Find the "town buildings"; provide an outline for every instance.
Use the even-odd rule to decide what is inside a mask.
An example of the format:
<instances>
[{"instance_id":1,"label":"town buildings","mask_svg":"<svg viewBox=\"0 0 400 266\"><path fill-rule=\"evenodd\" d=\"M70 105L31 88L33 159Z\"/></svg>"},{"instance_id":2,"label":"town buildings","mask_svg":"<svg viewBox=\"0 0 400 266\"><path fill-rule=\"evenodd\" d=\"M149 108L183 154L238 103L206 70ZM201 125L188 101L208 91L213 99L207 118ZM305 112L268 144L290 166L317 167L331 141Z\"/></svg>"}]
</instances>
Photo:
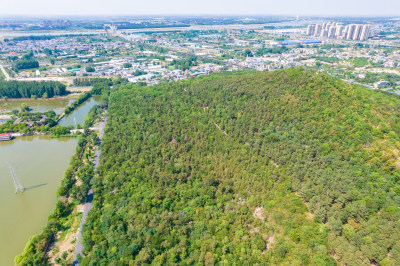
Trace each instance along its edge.
<instances>
[{"instance_id":1,"label":"town buildings","mask_svg":"<svg viewBox=\"0 0 400 266\"><path fill-rule=\"evenodd\" d=\"M370 24L349 24L345 26L339 23L333 22L333 23L330 22L326 23L318 24L313 25L313 24L307 26L306 35L312 36L332 38L336 39L345 40L351 40L366 41L370 34Z\"/></svg>"}]
</instances>

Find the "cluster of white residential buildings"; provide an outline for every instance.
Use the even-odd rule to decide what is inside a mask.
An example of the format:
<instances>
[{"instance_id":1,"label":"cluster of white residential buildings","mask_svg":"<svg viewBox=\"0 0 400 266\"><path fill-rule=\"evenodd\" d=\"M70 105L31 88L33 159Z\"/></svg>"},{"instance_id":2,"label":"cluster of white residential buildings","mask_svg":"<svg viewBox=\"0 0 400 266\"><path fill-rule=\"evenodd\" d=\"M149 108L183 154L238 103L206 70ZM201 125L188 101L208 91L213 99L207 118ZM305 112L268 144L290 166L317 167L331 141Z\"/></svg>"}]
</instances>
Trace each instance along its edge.
<instances>
[{"instance_id":1,"label":"cluster of white residential buildings","mask_svg":"<svg viewBox=\"0 0 400 266\"><path fill-rule=\"evenodd\" d=\"M116 49L127 45L126 43L118 41L114 41L110 42L106 41L98 42L83 42L79 40L79 37L73 37L69 38L57 38L46 40L28 40L14 41L12 40L4 42L0 42L0 51L6 52L9 51L17 52L36 51L46 49L52 50L69 51L86 51L99 48L106 49Z\"/></svg>"},{"instance_id":2,"label":"cluster of white residential buildings","mask_svg":"<svg viewBox=\"0 0 400 266\"><path fill-rule=\"evenodd\" d=\"M333 38L344 40L356 40L363 41L367 40L370 34L370 24L351 24L344 26L342 24L334 22L328 22L326 23L316 24L312 25L308 25L306 33L307 35L312 36L324 37Z\"/></svg>"}]
</instances>

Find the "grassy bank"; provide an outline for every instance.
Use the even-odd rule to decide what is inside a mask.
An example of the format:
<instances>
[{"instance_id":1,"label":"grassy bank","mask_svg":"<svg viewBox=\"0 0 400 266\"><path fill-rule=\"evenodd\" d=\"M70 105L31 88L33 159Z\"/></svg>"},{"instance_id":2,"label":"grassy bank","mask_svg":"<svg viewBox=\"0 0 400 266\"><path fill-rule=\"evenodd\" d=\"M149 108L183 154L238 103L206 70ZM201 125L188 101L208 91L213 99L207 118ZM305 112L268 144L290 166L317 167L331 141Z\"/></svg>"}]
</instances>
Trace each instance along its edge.
<instances>
[{"instance_id":1,"label":"grassy bank","mask_svg":"<svg viewBox=\"0 0 400 266\"><path fill-rule=\"evenodd\" d=\"M84 125L86 134L81 135L74 155L71 159L70 166L66 171L60 185L60 187L57 193L58 199L55 209L48 219L47 224L41 233L30 238L22 254L18 255L15 259L16 265L46 265L50 263L66 263L71 261L74 248L74 243L70 243L70 249L66 250L58 248L55 242L59 241L66 240L65 235L77 230L76 221L80 214L80 205L85 199L89 188L89 184L94 174L92 161L94 156L94 151L99 143L97 134L88 130L90 126L99 121L107 105L103 103L100 105L94 106L88 115ZM109 91L105 91L106 98ZM66 137L78 137L69 135Z\"/></svg>"}]
</instances>

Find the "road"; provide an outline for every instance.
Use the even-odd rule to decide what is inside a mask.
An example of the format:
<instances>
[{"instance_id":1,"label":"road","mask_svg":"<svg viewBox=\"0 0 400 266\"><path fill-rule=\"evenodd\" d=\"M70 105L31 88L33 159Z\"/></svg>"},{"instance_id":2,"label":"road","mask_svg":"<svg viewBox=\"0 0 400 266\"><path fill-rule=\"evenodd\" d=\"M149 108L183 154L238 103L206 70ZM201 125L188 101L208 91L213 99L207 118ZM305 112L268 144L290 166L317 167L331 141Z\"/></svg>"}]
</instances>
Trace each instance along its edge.
<instances>
[{"instance_id":1,"label":"road","mask_svg":"<svg viewBox=\"0 0 400 266\"><path fill-rule=\"evenodd\" d=\"M5 70L3 65L0 65L1 71L2 71L4 75L6 80L10 80L11 78L6 70Z\"/></svg>"},{"instance_id":2,"label":"road","mask_svg":"<svg viewBox=\"0 0 400 266\"><path fill-rule=\"evenodd\" d=\"M78 230L78 236L76 242L75 250L73 258L73 264L71 265L79 265L79 262L76 260L79 253L83 258L82 249L83 251L82 234L82 230L83 226L85 223L89 212L93 207L92 201L93 199L93 190L94 189L90 188L89 192L88 192L81 221L80 226ZM94 160L94 165L95 171L96 171L100 163L100 157L101 151L100 146L99 146L95 153ZM100 132L99 137L101 143L101 140L104 135L104 130L107 120L106 116L99 127Z\"/></svg>"},{"instance_id":3,"label":"road","mask_svg":"<svg viewBox=\"0 0 400 266\"><path fill-rule=\"evenodd\" d=\"M0 68L3 73L5 76L5 80L7 81L11 80L24 81L54 81L65 82L69 84L72 84L73 82L73 77L42 77L24 78L19 77L15 78L12 78L5 69L3 65L0 65Z\"/></svg>"},{"instance_id":4,"label":"road","mask_svg":"<svg viewBox=\"0 0 400 266\"><path fill-rule=\"evenodd\" d=\"M6 77L5 80L9 80L26 81L52 81L67 82L68 84L72 84L73 80L73 78L71 77L42 77L24 78L16 77L18 78L12 78L5 69L3 65L0 65L0 68L3 73L5 76Z\"/></svg>"}]
</instances>

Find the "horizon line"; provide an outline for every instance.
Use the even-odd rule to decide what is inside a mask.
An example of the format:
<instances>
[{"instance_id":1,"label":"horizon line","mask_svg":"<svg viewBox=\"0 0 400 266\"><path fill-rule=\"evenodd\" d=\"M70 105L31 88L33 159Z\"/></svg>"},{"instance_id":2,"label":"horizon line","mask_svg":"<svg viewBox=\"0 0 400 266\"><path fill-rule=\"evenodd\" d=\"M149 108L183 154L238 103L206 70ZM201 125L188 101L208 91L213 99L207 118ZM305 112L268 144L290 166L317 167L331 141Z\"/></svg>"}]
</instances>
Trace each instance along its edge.
<instances>
[{"instance_id":1,"label":"horizon line","mask_svg":"<svg viewBox=\"0 0 400 266\"><path fill-rule=\"evenodd\" d=\"M0 12L0 16L8 17L60 17L64 16L79 17L125 17L129 16L146 17L162 16L165 17L177 17L181 16L192 17L205 17L210 16L227 17L232 16L236 17L239 16L262 17L287 17L312 18L335 17L358 18L400 18L400 15L345 15L339 15L335 14L327 15L319 15L315 14L311 15L291 14L243 14L218 14L214 13L198 14L160 14L98 14L1 14ZM0 17L2 21L3 17Z\"/></svg>"}]
</instances>

